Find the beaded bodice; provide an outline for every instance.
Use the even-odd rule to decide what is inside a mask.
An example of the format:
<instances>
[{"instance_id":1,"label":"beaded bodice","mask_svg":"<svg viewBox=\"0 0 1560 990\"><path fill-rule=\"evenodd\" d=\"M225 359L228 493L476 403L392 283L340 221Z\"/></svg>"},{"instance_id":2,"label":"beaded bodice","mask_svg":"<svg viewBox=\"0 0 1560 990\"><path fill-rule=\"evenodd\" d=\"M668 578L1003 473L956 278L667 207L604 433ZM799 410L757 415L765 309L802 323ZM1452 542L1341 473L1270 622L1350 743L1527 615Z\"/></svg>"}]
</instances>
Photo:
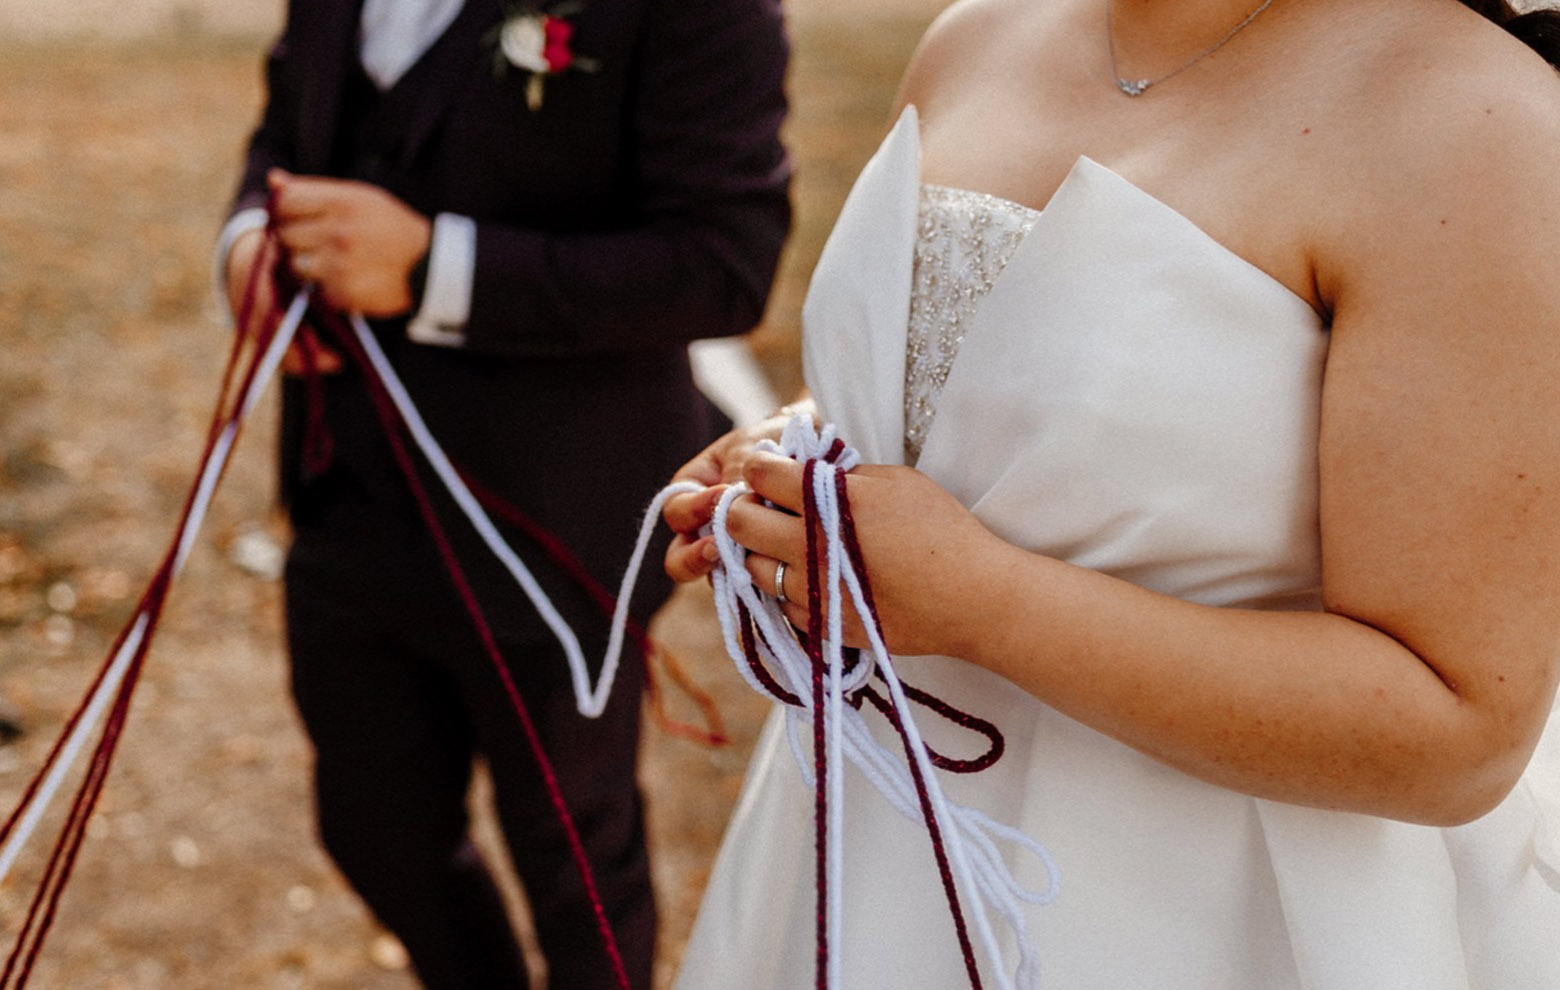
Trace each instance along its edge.
<instances>
[{"instance_id":1,"label":"beaded bodice","mask_svg":"<svg viewBox=\"0 0 1560 990\"><path fill-rule=\"evenodd\" d=\"M916 464L935 414L937 402L970 322L1008 262L1040 215L1039 211L987 194L923 183L920 197L909 315L904 397L906 464Z\"/></svg>"}]
</instances>

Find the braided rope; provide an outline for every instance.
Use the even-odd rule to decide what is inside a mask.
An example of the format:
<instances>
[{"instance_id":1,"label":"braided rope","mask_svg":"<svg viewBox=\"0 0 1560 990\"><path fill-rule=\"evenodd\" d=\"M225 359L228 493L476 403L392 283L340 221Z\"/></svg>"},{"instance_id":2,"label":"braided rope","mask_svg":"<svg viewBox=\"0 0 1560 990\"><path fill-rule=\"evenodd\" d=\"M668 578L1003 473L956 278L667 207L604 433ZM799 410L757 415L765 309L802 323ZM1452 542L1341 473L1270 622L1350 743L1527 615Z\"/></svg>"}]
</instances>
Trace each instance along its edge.
<instances>
[{"instance_id":1,"label":"braided rope","mask_svg":"<svg viewBox=\"0 0 1560 990\"><path fill-rule=\"evenodd\" d=\"M107 711L105 726L44 869L22 925L0 975L0 987L17 990L25 985L53 922L128 718L129 706L157 628L172 581L181 570L206 515L243 424L278 366L302 319L307 303L298 299L285 314L268 314L254 343L235 337L200 460L198 479L188 495L172 541L159 568L76 709L0 831L0 881L8 875L96 725ZM255 297L256 278L251 278L241 309L241 320L246 323Z\"/></svg>"},{"instance_id":2,"label":"braided rope","mask_svg":"<svg viewBox=\"0 0 1560 990\"><path fill-rule=\"evenodd\" d=\"M786 706L788 742L806 785L814 789L818 890L817 987L839 986L843 809L843 763L848 759L900 815L926 826L972 989L982 987L974 945L977 939L1000 990L1038 986L1039 962L1025 931L1023 904L1049 904L1058 894L1058 871L1049 852L1031 837L945 798L933 765L957 772L974 772L991 765L1001 755L1001 735L992 725L900 682L883 637L849 503L846 476L859 462L859 455L839 441L831 424L816 431L808 418L797 416L785 428L780 443L766 448L804 462L804 509L808 526L809 629L800 643L777 600L758 591L745 567L746 550L726 532L731 504L751 491L745 484L731 485L716 505L711 523L720 562L710 577L727 653L750 686ZM989 752L974 761L954 761L939 757L927 747L910 713L911 700L991 740ZM1045 869L1047 888L1034 892L1019 882L1001 856L1002 843L1029 853ZM847 660L840 631L846 594L865 625L871 648ZM902 758L888 752L871 734L859 707L865 700L884 713L902 742ZM998 915L1017 939L1018 959L1012 973L1005 971L988 911ZM972 897L973 940L960 901L960 890ZM801 729L810 724L813 753L805 753ZM887 687L887 700L868 685L875 676ZM825 621L822 589L829 589Z\"/></svg>"}]
</instances>

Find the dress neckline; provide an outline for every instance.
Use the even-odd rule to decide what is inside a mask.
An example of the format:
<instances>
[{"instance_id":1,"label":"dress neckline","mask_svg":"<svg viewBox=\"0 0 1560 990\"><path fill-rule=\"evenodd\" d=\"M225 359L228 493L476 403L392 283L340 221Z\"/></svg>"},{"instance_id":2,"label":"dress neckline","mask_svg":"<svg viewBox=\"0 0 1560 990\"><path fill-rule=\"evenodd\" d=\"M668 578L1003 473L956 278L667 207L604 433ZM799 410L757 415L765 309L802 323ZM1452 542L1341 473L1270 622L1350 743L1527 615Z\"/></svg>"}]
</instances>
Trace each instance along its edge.
<instances>
[{"instance_id":1,"label":"dress neckline","mask_svg":"<svg viewBox=\"0 0 1560 990\"><path fill-rule=\"evenodd\" d=\"M922 181L921 185L924 190L970 197L976 197L999 205L1015 214L1038 217L1042 214L1043 210L990 193L966 188Z\"/></svg>"},{"instance_id":2,"label":"dress neckline","mask_svg":"<svg viewBox=\"0 0 1560 990\"><path fill-rule=\"evenodd\" d=\"M1036 207L981 190L922 180L924 186L983 196L1022 211L1040 216L1082 172L1091 171L1113 183L1151 208L1162 212L1194 236L1214 247L1217 251L1256 273L1287 295L1301 302L1326 325L1327 319L1311 302L1274 275L1225 244L1183 213L1114 170L1087 155L1079 155L1061 183L1052 193L1045 206ZM914 107L907 107L907 112L913 111Z\"/></svg>"}]
</instances>

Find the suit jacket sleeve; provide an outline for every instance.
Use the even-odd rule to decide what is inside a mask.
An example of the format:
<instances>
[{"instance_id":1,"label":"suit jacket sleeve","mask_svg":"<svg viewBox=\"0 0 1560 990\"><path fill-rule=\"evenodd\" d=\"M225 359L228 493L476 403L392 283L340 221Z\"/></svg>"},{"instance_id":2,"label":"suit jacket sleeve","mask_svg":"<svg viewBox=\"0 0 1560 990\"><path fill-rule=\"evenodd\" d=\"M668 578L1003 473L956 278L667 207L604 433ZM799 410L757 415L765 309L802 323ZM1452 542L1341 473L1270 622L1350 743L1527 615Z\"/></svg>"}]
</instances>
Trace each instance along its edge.
<instances>
[{"instance_id":1,"label":"suit jacket sleeve","mask_svg":"<svg viewBox=\"0 0 1560 990\"><path fill-rule=\"evenodd\" d=\"M641 59L628 117L637 156L640 211L635 223L616 229L564 235L478 220L476 260L466 348L473 351L519 356L574 355L632 350L748 331L760 320L791 216L787 192L789 165L778 135L787 109L783 85L787 53L778 0L651 0L643 26Z\"/></svg>"},{"instance_id":2,"label":"suit jacket sleeve","mask_svg":"<svg viewBox=\"0 0 1560 990\"><path fill-rule=\"evenodd\" d=\"M294 127L290 125L298 113L299 88L288 70L296 19L290 16L284 32L272 49L266 62L265 75L268 97L261 120L250 140L243 173L232 212L244 209L266 207L268 198L266 174L273 167L295 171L299 169Z\"/></svg>"}]
</instances>

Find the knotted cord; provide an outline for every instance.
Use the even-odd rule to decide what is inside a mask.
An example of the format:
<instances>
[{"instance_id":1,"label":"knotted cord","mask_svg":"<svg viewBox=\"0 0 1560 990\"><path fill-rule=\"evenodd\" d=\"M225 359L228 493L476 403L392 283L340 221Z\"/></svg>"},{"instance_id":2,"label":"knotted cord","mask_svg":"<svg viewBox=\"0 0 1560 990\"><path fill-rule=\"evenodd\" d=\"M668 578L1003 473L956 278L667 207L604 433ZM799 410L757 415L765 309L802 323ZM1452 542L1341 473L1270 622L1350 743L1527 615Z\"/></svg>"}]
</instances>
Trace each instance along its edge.
<instances>
[{"instance_id":1,"label":"knotted cord","mask_svg":"<svg viewBox=\"0 0 1560 990\"><path fill-rule=\"evenodd\" d=\"M848 759L902 816L927 828L972 989L983 986L959 891L972 895L974 932L1002 990L1038 986L1039 963L1024 926L1023 904L1048 904L1058 895L1058 873L1050 853L1031 837L945 798L932 767L975 773L1001 758L1001 736L994 726L900 682L885 644L850 506L846 477L860 457L837 438L832 424L816 431L808 417L797 416L786 425L780 443L760 445L803 462L807 552L809 629L797 638L777 598L759 592L745 566L747 551L728 534L726 522L733 503L751 492L744 483L730 486L716 505L710 528L720 555L711 577L717 612L728 654L751 687L786 706L787 737L805 782L814 789L817 890L817 988L839 986L842 915L840 883L843 872L843 761ZM931 752L910 714L910 700L989 739L989 750L976 760L954 761ZM1000 842L1028 851L1042 865L1049 883L1038 892L1021 885L1001 857ZM904 753L902 762L874 739L860 710L866 702L884 714L900 739ZM846 594L866 628L871 650L859 652L843 648L841 618ZM988 911L994 911L1014 933L1019 958L1011 975L1003 967ZM805 754L800 733L810 724L814 753ZM888 698L875 691L873 681L882 682Z\"/></svg>"},{"instance_id":2,"label":"knotted cord","mask_svg":"<svg viewBox=\"0 0 1560 990\"><path fill-rule=\"evenodd\" d=\"M843 815L843 759L849 758L902 815L927 827L972 988L983 985L957 891L962 888L975 894L974 927L1002 990L1038 986L1038 961L1024 928L1023 904L1047 904L1057 896L1057 871L1048 850L1026 835L945 798L931 769L935 766L954 772L978 772L999 760L1004 745L997 727L899 681L883 639L849 505L845 477L860 457L835 437L832 426L816 433L805 417L790 422L776 450L805 462L811 622L805 646L797 642L776 600L758 593L742 564L747 554L724 529L731 503L748 490L739 484L723 494L712 523L722 564L711 576L727 651L754 688L788 705L788 738L803 774L816 793L819 910L817 986L838 986L840 936ZM479 499L434 438L364 320L351 316L349 338L333 314L323 314L323 324L334 327L337 344L373 374L364 374L397 456L471 617L481 632L554 794L554 805L575 849L575 860L596 908L605 946L618 974L622 968L583 851L539 741L471 593L391 421L392 409L474 529L527 595L565 651L579 711L599 715L610 694L628 622L628 603L665 500L702 487L691 482L669 484L652 499L619 589L606 656L594 686L576 638L523 563L497 532ZM940 716L984 736L990 745L981 757L961 761L942 757L925 744L908 710L912 699ZM848 665L840 627L844 589L867 624L873 654L869 663L853 652ZM1042 864L1049 882L1045 891L1032 891L1020 884L1001 858L1000 841L1027 850ZM859 712L864 702L883 713L902 741L903 764L875 741ZM1004 969L987 910L994 910L1016 935L1020 957L1011 977ZM814 726L814 759L804 757L797 730L804 720ZM776 681L767 664L775 664L788 676L789 689ZM820 588L831 588L826 631ZM880 680L889 692L885 699L868 681ZM803 693L813 698L811 711L800 705Z\"/></svg>"}]
</instances>

